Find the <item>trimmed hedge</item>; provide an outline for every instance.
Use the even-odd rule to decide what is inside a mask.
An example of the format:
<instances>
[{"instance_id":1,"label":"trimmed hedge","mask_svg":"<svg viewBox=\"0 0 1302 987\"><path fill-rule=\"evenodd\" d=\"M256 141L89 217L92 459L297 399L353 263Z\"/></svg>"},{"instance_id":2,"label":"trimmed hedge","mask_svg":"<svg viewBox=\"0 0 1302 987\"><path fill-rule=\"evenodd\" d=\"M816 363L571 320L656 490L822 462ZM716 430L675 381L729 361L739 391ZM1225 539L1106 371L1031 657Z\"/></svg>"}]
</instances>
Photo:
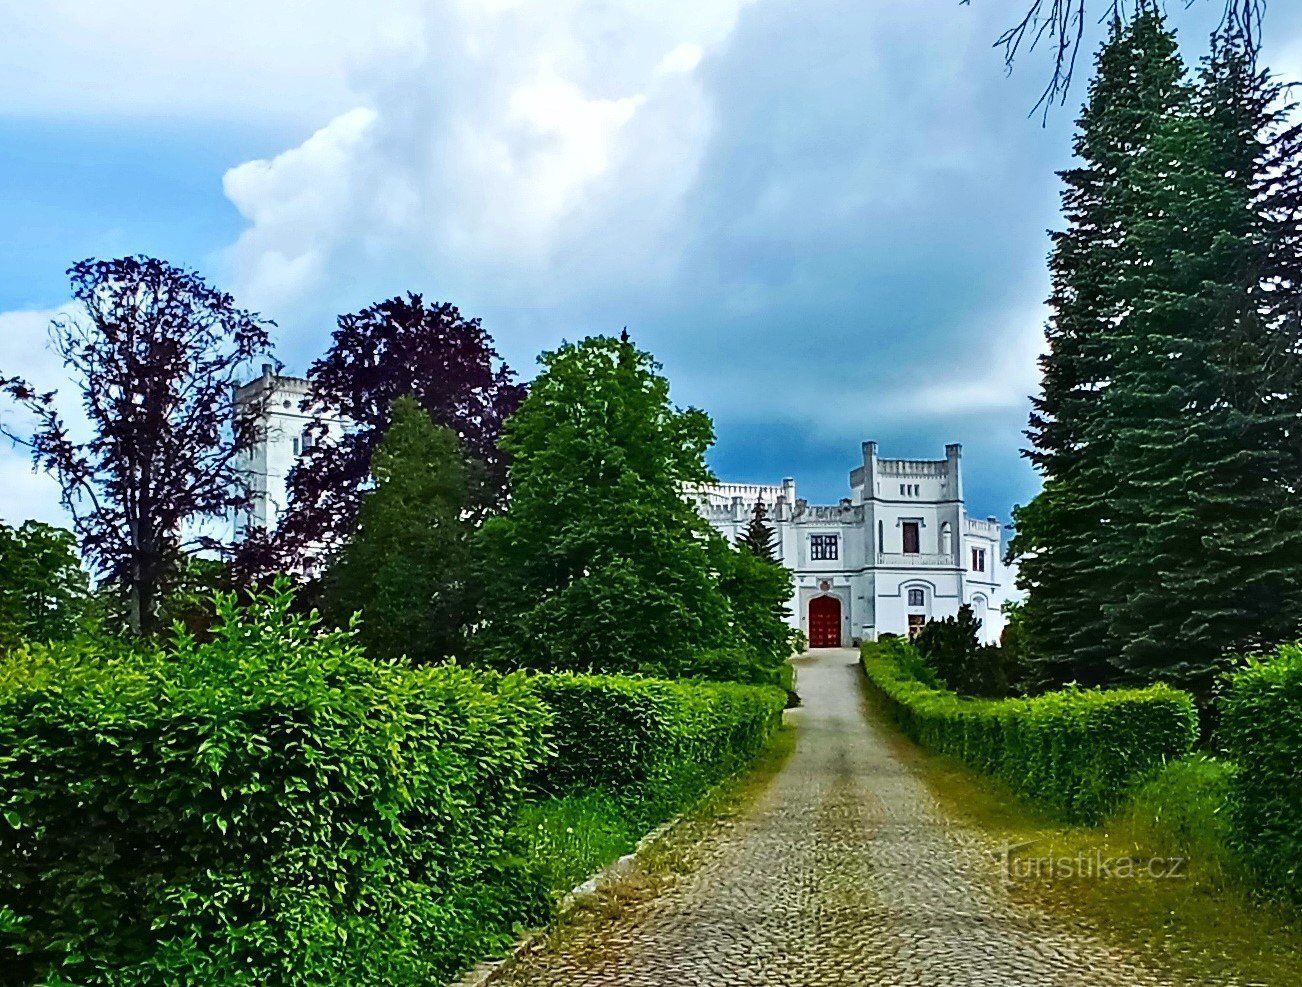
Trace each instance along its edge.
<instances>
[{"instance_id":1,"label":"trimmed hedge","mask_svg":"<svg viewBox=\"0 0 1302 987\"><path fill-rule=\"evenodd\" d=\"M411 984L437 982L508 935L513 921L546 902L531 876L507 863L508 838L529 774L545 757L546 711L522 675L503 677L446 666L413 669L367 660L347 634L319 633L311 620L290 614L288 594L280 593L245 614L229 598L220 602L221 624L211 644L182 638L170 652L119 653L85 644L16 651L0 661L0 952L5 982L101 984Z\"/></svg>"},{"instance_id":2,"label":"trimmed hedge","mask_svg":"<svg viewBox=\"0 0 1302 987\"><path fill-rule=\"evenodd\" d=\"M966 698L926 685L904 672L912 645L902 641L864 643L861 660L868 678L885 698L895 719L910 736L929 749L959 758L977 770L1002 779L1021 795L1043 804L1071 822L1096 822L1118 805L1135 783L1148 777L1169 761L1190 754L1197 736L1197 716L1190 695L1162 685L1136 690L1071 690L1025 699L987 700Z\"/></svg>"},{"instance_id":3,"label":"trimmed hedge","mask_svg":"<svg viewBox=\"0 0 1302 987\"><path fill-rule=\"evenodd\" d=\"M1250 666L1232 676L1230 688L1221 701L1220 732L1229 755L1239 767L1234 777L1235 805L1234 841L1253 869L1269 886L1302 902L1302 645L1281 646L1276 658Z\"/></svg>"},{"instance_id":4,"label":"trimmed hedge","mask_svg":"<svg viewBox=\"0 0 1302 987\"><path fill-rule=\"evenodd\" d=\"M537 790L556 796L587 789L608 789L626 804L635 804L643 821L649 825L668 817L711 785L746 765L762 749L780 721L787 694L777 687L691 681L679 682L638 677L559 673L534 676L531 687L552 713L556 757L542 765L532 779Z\"/></svg>"}]
</instances>

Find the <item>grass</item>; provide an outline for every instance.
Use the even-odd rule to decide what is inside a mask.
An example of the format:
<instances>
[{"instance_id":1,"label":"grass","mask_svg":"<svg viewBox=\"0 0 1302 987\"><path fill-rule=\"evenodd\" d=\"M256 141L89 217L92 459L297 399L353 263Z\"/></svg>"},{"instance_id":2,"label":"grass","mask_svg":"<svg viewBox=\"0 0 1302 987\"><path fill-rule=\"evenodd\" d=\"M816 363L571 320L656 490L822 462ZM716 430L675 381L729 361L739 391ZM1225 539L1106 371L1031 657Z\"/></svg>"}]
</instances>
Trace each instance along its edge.
<instances>
[{"instance_id":1,"label":"grass","mask_svg":"<svg viewBox=\"0 0 1302 987\"><path fill-rule=\"evenodd\" d=\"M1018 903L1081 926L1125 950L1194 981L1290 986L1302 982L1302 923L1295 912L1254 898L1250 881L1224 843L1230 766L1200 756L1172 763L1099 827L1068 826L1017 797L1007 785L976 773L958 761L924 751L894 726L882 698L865 682L867 713L883 723L896 756L912 767L947 812L986 837L991 847L1022 846L1011 854L1009 895ZM1042 861L1086 861L1067 876ZM1111 880L1098 878L1097 861L1108 862L1115 875Z\"/></svg>"},{"instance_id":2,"label":"grass","mask_svg":"<svg viewBox=\"0 0 1302 987\"><path fill-rule=\"evenodd\" d=\"M603 867L632 849L640 836L636 823L614 797L603 791L590 791L526 804L517 823L516 832L531 870L543 877L554 896L562 895Z\"/></svg>"}]
</instances>

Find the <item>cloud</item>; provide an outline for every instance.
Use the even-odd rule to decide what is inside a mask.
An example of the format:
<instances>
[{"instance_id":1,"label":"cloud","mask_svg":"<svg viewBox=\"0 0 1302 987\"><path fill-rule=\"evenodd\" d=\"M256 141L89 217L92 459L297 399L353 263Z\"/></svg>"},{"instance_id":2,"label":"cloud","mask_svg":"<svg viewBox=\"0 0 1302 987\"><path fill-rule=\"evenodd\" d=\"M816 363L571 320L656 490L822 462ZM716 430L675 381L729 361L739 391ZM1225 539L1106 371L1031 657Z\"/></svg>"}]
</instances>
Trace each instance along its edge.
<instances>
[{"instance_id":1,"label":"cloud","mask_svg":"<svg viewBox=\"0 0 1302 987\"><path fill-rule=\"evenodd\" d=\"M382 4L365 4L347 0L224 0L216 4L200 0L118 0L111 4L69 0L42 0L38 3L7 3L0 8L0 37L4 38L5 58L0 60L0 112L13 115L142 116L236 120L313 120L346 107L352 98L351 78L359 64L385 55L397 57L410 46L417 0L387 0Z\"/></svg>"},{"instance_id":2,"label":"cloud","mask_svg":"<svg viewBox=\"0 0 1302 987\"><path fill-rule=\"evenodd\" d=\"M601 279L655 280L666 241L681 225L676 210L694 180L710 128L710 109L695 72L708 52L725 42L747 0L715 4L566 1L426 6L412 57L363 69L359 105L335 117L303 143L269 160L245 163L228 172L224 190L250 224L226 257L242 295L261 308L292 307L341 271L372 271L388 262L438 272L444 281L493 281L500 295L520 298L581 292ZM561 270L583 270L582 278L557 277Z\"/></svg>"}]
</instances>

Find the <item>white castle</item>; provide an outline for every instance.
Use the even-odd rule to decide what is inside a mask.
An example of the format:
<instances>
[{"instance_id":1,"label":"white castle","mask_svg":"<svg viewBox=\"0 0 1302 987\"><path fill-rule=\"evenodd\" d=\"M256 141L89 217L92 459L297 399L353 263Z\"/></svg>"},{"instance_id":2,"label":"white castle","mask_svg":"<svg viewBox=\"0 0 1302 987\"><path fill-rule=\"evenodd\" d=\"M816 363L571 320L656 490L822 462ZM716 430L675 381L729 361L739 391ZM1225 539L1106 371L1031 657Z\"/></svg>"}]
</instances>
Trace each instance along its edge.
<instances>
[{"instance_id":1,"label":"white castle","mask_svg":"<svg viewBox=\"0 0 1302 987\"><path fill-rule=\"evenodd\" d=\"M965 509L961 469L961 445L949 444L942 460L880 459L875 441L862 445L863 463L849 474L851 496L834 505L812 505L797 497L795 480L787 477L781 485L719 484L691 491L702 515L725 537L736 540L751 520L757 503L764 503L779 559L796 574L791 623L806 632L811 647L836 647L890 633L914 635L927 621L956 615L960 606L968 604L982 623L981 636L986 643L998 642L1004 623L1002 608L1010 581L1003 561L1001 525L997 518L971 519Z\"/></svg>"},{"instance_id":2,"label":"white castle","mask_svg":"<svg viewBox=\"0 0 1302 987\"><path fill-rule=\"evenodd\" d=\"M962 604L970 605L981 622L984 641L997 642L1004 626L1002 608L1010 581L1003 560L1001 523L995 518L968 518L963 498L960 445L947 445L945 460L879 459L875 442L863 443L863 464L850 473L851 496L834 505L814 506L797 497L795 480L787 477L781 485L719 484L686 492L705 519L728 540L737 539L762 501L775 534L778 558L796 574L791 623L807 633L811 647L836 647L890 633L915 634L927 621L955 615ZM279 375L267 364L261 376L237 389L235 403L264 402L262 435L242 463L252 500L247 514L237 521L237 532L250 527L276 528L287 502L286 481L291 468L313 441L312 414L301 409L310 389L306 379ZM338 437L346 426L341 419L326 420L327 433Z\"/></svg>"}]
</instances>

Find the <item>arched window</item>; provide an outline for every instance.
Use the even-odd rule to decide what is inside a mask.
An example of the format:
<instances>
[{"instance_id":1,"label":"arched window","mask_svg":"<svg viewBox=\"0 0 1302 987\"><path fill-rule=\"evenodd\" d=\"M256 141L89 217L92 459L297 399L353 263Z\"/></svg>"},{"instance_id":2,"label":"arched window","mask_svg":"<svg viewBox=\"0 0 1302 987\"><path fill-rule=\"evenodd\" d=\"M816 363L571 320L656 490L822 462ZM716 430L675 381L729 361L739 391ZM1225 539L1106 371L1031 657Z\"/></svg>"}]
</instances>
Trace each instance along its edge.
<instances>
[{"instance_id":1,"label":"arched window","mask_svg":"<svg viewBox=\"0 0 1302 987\"><path fill-rule=\"evenodd\" d=\"M925 591L920 588L910 588L907 592L908 607L925 607Z\"/></svg>"}]
</instances>

